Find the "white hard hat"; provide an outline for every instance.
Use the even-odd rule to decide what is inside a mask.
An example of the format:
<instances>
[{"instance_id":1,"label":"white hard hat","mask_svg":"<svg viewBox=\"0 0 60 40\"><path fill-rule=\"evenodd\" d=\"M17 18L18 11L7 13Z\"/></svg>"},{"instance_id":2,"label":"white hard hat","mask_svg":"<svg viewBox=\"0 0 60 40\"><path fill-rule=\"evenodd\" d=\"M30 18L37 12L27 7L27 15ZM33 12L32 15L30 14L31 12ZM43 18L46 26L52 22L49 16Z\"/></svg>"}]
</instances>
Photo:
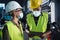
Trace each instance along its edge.
<instances>
[{"instance_id":1,"label":"white hard hat","mask_svg":"<svg viewBox=\"0 0 60 40\"><path fill-rule=\"evenodd\" d=\"M19 4L18 2L14 1L10 1L6 6L6 10L5 8L6 12L7 13L18 8L22 9L22 8Z\"/></svg>"}]
</instances>

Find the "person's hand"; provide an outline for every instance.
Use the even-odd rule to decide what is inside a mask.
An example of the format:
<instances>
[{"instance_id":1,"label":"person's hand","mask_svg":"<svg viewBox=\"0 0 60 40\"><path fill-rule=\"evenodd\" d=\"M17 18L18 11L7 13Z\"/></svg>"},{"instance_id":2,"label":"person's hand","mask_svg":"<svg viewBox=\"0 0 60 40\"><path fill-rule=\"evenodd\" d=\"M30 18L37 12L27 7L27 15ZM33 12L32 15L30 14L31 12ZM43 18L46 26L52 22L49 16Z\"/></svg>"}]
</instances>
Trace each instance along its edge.
<instances>
[{"instance_id":1,"label":"person's hand","mask_svg":"<svg viewBox=\"0 0 60 40\"><path fill-rule=\"evenodd\" d=\"M41 36L43 37L47 37L50 33L51 35L51 31L49 31L45 33Z\"/></svg>"},{"instance_id":2,"label":"person's hand","mask_svg":"<svg viewBox=\"0 0 60 40\"><path fill-rule=\"evenodd\" d=\"M25 29L26 33L30 33L29 32L26 28L26 31Z\"/></svg>"},{"instance_id":3,"label":"person's hand","mask_svg":"<svg viewBox=\"0 0 60 40\"><path fill-rule=\"evenodd\" d=\"M31 34L29 30L25 29L25 30L29 37L33 37L34 35L32 33Z\"/></svg>"},{"instance_id":4,"label":"person's hand","mask_svg":"<svg viewBox=\"0 0 60 40\"><path fill-rule=\"evenodd\" d=\"M45 33L39 37L43 39L45 37L47 37L47 33Z\"/></svg>"},{"instance_id":5,"label":"person's hand","mask_svg":"<svg viewBox=\"0 0 60 40\"><path fill-rule=\"evenodd\" d=\"M47 35L47 33L45 33L41 36L44 37L48 36Z\"/></svg>"}]
</instances>

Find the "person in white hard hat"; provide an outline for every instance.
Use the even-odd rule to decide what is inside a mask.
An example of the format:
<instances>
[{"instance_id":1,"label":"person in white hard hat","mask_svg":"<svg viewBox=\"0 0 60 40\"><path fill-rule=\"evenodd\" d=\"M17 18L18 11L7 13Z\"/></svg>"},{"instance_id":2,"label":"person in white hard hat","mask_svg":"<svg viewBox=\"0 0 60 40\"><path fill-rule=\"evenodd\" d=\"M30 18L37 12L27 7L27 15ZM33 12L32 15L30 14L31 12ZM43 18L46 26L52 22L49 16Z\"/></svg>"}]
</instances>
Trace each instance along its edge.
<instances>
[{"instance_id":1,"label":"person in white hard hat","mask_svg":"<svg viewBox=\"0 0 60 40\"><path fill-rule=\"evenodd\" d=\"M7 22L8 23L5 23L3 30L3 40L24 40L24 38L22 26L20 21L19 20L19 19L24 17L23 16L22 8L19 4L18 2L14 1L10 1L6 6L6 10L5 8L6 12L7 13L8 13L12 16L12 20Z\"/></svg>"}]
</instances>

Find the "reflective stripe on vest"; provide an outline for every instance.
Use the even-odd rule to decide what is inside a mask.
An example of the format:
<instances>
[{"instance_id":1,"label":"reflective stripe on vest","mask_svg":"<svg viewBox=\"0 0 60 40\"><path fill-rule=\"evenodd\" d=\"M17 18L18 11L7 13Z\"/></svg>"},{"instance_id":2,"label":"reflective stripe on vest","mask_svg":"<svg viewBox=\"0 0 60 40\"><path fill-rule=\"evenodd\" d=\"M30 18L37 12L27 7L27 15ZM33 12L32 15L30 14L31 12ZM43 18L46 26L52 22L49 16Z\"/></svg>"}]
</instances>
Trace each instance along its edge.
<instances>
[{"instance_id":1,"label":"reflective stripe on vest","mask_svg":"<svg viewBox=\"0 0 60 40\"><path fill-rule=\"evenodd\" d=\"M12 40L23 40L23 36L22 25L20 23L20 29L22 30L19 30L17 26L12 23L12 21L10 21L6 23L8 29L9 35L11 39Z\"/></svg>"},{"instance_id":2,"label":"reflective stripe on vest","mask_svg":"<svg viewBox=\"0 0 60 40\"><path fill-rule=\"evenodd\" d=\"M27 20L26 18L27 21L28 26L29 24L30 31L39 32L45 32L47 28L48 18L48 13L47 12L42 12L42 14L44 15L39 17L37 25L35 23L33 15L31 13L27 15Z\"/></svg>"}]
</instances>

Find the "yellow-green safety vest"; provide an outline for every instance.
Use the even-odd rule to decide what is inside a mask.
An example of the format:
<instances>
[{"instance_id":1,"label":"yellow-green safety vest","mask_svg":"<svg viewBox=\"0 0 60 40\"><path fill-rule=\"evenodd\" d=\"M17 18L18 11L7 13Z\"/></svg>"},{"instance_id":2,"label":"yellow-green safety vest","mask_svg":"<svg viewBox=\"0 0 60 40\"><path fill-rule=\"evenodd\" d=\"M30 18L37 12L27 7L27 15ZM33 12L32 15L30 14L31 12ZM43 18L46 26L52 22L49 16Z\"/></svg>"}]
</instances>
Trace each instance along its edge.
<instances>
[{"instance_id":1,"label":"yellow-green safety vest","mask_svg":"<svg viewBox=\"0 0 60 40\"><path fill-rule=\"evenodd\" d=\"M24 40L23 32L21 23L20 26L20 31L17 26L12 23L12 21L8 21L5 25L7 25L9 35L11 39L12 40Z\"/></svg>"},{"instance_id":2,"label":"yellow-green safety vest","mask_svg":"<svg viewBox=\"0 0 60 40\"><path fill-rule=\"evenodd\" d=\"M27 22L27 23L29 27L30 31L37 32L43 32L44 33L45 32L47 28L48 18L48 13L46 12L42 12L42 16L39 16L39 18L36 26L34 19L34 18L32 14L33 13L31 13L27 15L27 20L26 18Z\"/></svg>"}]
</instances>

